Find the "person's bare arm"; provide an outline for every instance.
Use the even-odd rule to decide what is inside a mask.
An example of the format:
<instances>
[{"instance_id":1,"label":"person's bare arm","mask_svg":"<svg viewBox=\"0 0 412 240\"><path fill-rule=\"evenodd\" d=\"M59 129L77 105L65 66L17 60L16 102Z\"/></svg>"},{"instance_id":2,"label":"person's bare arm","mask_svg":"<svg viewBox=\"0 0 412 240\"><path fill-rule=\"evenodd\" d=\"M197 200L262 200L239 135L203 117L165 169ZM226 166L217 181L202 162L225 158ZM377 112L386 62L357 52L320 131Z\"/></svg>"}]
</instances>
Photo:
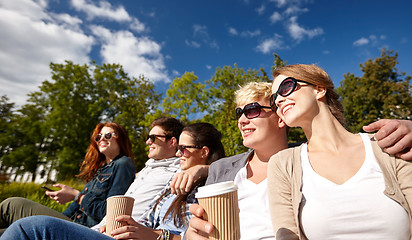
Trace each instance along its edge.
<instances>
[{"instance_id":1,"label":"person's bare arm","mask_svg":"<svg viewBox=\"0 0 412 240\"><path fill-rule=\"evenodd\" d=\"M363 131L370 132L377 131L374 136L377 141L379 146L386 152L392 155L394 155L405 160L412 161L412 121L406 120L382 119L363 127Z\"/></svg>"},{"instance_id":2,"label":"person's bare arm","mask_svg":"<svg viewBox=\"0 0 412 240\"><path fill-rule=\"evenodd\" d=\"M189 192L194 182L199 179L207 177L208 173L209 166L207 165L197 165L190 168L185 171L178 173L173 177L170 187L171 187L171 191L172 193L177 195L184 194Z\"/></svg>"},{"instance_id":3,"label":"person's bare arm","mask_svg":"<svg viewBox=\"0 0 412 240\"><path fill-rule=\"evenodd\" d=\"M44 193L52 199L56 201L60 204L64 204L70 201L72 201L79 192L79 191L69 186L62 184L61 185L60 183L52 185L55 187L61 188L61 190L55 191L47 191Z\"/></svg>"},{"instance_id":4,"label":"person's bare arm","mask_svg":"<svg viewBox=\"0 0 412 240\"><path fill-rule=\"evenodd\" d=\"M213 225L207 221L203 219L203 216L205 212L203 208L200 205L196 204L192 204L189 209L193 216L189 222L189 226L186 233L186 236L188 240L205 240L209 239L209 234L212 233L213 229Z\"/></svg>"}]
</instances>

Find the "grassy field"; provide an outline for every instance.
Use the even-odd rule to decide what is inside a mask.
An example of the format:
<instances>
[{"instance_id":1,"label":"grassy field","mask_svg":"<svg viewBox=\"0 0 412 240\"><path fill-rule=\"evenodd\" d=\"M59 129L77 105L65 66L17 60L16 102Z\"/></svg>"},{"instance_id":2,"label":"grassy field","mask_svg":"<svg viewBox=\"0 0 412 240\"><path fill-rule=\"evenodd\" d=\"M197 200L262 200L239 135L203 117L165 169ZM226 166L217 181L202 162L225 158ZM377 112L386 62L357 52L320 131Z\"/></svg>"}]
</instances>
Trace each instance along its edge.
<instances>
[{"instance_id":1,"label":"grassy field","mask_svg":"<svg viewBox=\"0 0 412 240\"><path fill-rule=\"evenodd\" d=\"M62 212L68 207L71 202L61 205L55 201L50 199L49 197L45 195L45 190L41 189L42 184L30 183L19 183L15 182L9 183L2 182L0 185L0 202L7 198L12 197L23 197L42 204L51 208L57 211ZM84 187L84 184L72 181L67 182L60 182L80 190ZM54 190L58 190L58 188L54 188L49 185L47 186Z\"/></svg>"}]
</instances>

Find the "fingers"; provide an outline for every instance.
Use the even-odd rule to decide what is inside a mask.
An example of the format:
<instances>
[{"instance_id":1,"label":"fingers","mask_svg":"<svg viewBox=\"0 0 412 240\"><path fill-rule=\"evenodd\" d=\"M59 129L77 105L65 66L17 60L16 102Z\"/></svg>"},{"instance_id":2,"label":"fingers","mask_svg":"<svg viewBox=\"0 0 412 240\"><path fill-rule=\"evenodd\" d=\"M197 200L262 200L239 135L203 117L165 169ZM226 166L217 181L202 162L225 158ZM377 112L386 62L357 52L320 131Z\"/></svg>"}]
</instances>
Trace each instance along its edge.
<instances>
[{"instance_id":1,"label":"fingers","mask_svg":"<svg viewBox=\"0 0 412 240\"><path fill-rule=\"evenodd\" d=\"M64 184L56 183L57 184L53 184L53 187L63 188L65 185Z\"/></svg>"},{"instance_id":2,"label":"fingers","mask_svg":"<svg viewBox=\"0 0 412 240\"><path fill-rule=\"evenodd\" d=\"M128 225L141 225L137 223L131 216L125 215L121 215L119 216L115 219L115 220L119 222L124 222Z\"/></svg>"},{"instance_id":3,"label":"fingers","mask_svg":"<svg viewBox=\"0 0 412 240\"><path fill-rule=\"evenodd\" d=\"M185 191L189 176L187 174L183 174L181 178L181 179L180 183L176 189L176 190L178 194L179 195L184 194L187 192Z\"/></svg>"},{"instance_id":4,"label":"fingers","mask_svg":"<svg viewBox=\"0 0 412 240\"><path fill-rule=\"evenodd\" d=\"M412 144L412 121L404 120L399 120L383 119L376 122L370 124L364 127L364 131L372 131L379 130L374 134L374 138L378 141L378 145L386 152L390 154L401 158L405 160L412 160L412 154L411 150Z\"/></svg>"},{"instance_id":5,"label":"fingers","mask_svg":"<svg viewBox=\"0 0 412 240\"><path fill-rule=\"evenodd\" d=\"M408 149L407 150L407 151L402 152L404 153L396 154L396 156L404 160L408 161L412 161L412 149L410 148Z\"/></svg>"},{"instance_id":6,"label":"fingers","mask_svg":"<svg viewBox=\"0 0 412 240\"><path fill-rule=\"evenodd\" d=\"M194 177L191 175L189 175L187 179L187 181L185 185L183 185L183 186L185 193L189 193L191 189L194 182Z\"/></svg>"},{"instance_id":7,"label":"fingers","mask_svg":"<svg viewBox=\"0 0 412 240\"><path fill-rule=\"evenodd\" d=\"M106 231L106 225L102 225L104 226L100 227L100 233L105 233Z\"/></svg>"},{"instance_id":8,"label":"fingers","mask_svg":"<svg viewBox=\"0 0 412 240\"><path fill-rule=\"evenodd\" d=\"M182 180L182 176L184 173L185 172L181 172L176 174L175 175L172 180L170 187L171 187L171 193L174 194L179 195L178 189Z\"/></svg>"},{"instance_id":9,"label":"fingers","mask_svg":"<svg viewBox=\"0 0 412 240\"><path fill-rule=\"evenodd\" d=\"M205 214L203 207L199 206L201 205L196 204L192 204L189 208L189 210L192 214L193 215L200 218L203 218L204 212Z\"/></svg>"},{"instance_id":10,"label":"fingers","mask_svg":"<svg viewBox=\"0 0 412 240\"><path fill-rule=\"evenodd\" d=\"M139 238L139 231L138 227L134 226L123 226L112 231L110 235L114 238L117 239L141 239L143 238Z\"/></svg>"},{"instance_id":11,"label":"fingers","mask_svg":"<svg viewBox=\"0 0 412 240\"><path fill-rule=\"evenodd\" d=\"M382 127L387 123L388 119L381 119L381 120L368 124L370 125L364 126L363 125L363 130L367 132L372 132L378 130Z\"/></svg>"},{"instance_id":12,"label":"fingers","mask_svg":"<svg viewBox=\"0 0 412 240\"><path fill-rule=\"evenodd\" d=\"M389 136L383 139L378 141L378 145L386 152L392 155L399 154L403 153L403 151L408 151L406 150L410 148L410 140L404 135L396 131Z\"/></svg>"},{"instance_id":13,"label":"fingers","mask_svg":"<svg viewBox=\"0 0 412 240\"><path fill-rule=\"evenodd\" d=\"M181 172L176 174L175 175L170 185L171 187L171 192L174 194L178 195L185 194L189 192L193 183L193 176L188 174L185 172Z\"/></svg>"},{"instance_id":14,"label":"fingers","mask_svg":"<svg viewBox=\"0 0 412 240\"><path fill-rule=\"evenodd\" d=\"M189 225L187 232L187 239L196 240L203 240L208 239L209 234L213 231L213 225L203 219L202 218L204 213L204 209L200 206L196 204L192 204L190 208L190 212L194 215L190 220Z\"/></svg>"}]
</instances>

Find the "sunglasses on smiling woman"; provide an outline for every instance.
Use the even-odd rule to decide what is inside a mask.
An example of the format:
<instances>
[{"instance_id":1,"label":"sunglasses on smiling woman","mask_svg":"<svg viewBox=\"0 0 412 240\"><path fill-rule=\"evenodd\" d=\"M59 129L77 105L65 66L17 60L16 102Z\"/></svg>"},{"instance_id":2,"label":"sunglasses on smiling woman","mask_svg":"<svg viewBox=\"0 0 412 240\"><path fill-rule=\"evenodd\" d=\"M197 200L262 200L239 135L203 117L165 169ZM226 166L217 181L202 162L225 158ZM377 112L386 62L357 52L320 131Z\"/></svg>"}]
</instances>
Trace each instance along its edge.
<instances>
[{"instance_id":1,"label":"sunglasses on smiling woman","mask_svg":"<svg viewBox=\"0 0 412 240\"><path fill-rule=\"evenodd\" d=\"M104 139L109 140L111 139L113 135L116 135L116 133L112 132L108 132L106 133L103 135L104 134L99 134L95 137L95 141L98 142L104 137Z\"/></svg>"},{"instance_id":2,"label":"sunglasses on smiling woman","mask_svg":"<svg viewBox=\"0 0 412 240\"><path fill-rule=\"evenodd\" d=\"M285 97L289 96L290 94L294 92L297 86L297 82L302 82L310 85L314 85L313 84L302 80L298 80L292 77L288 77L284 79L279 86L277 91L271 95L270 100L270 105L273 111L276 111L277 107L275 102L278 95Z\"/></svg>"},{"instance_id":3,"label":"sunglasses on smiling woman","mask_svg":"<svg viewBox=\"0 0 412 240\"><path fill-rule=\"evenodd\" d=\"M187 157L188 151L187 149L190 148L201 149L204 147L192 145L178 145L177 150L181 152L183 154L181 155L186 155Z\"/></svg>"},{"instance_id":4,"label":"sunglasses on smiling woman","mask_svg":"<svg viewBox=\"0 0 412 240\"><path fill-rule=\"evenodd\" d=\"M243 114L247 117L245 118L251 119L259 117L261 113L261 109L265 108L270 109L272 108L268 106L262 106L258 103L257 102L253 102L253 103L246 104L242 110L240 107L236 108L236 118L238 121L242 114Z\"/></svg>"}]
</instances>

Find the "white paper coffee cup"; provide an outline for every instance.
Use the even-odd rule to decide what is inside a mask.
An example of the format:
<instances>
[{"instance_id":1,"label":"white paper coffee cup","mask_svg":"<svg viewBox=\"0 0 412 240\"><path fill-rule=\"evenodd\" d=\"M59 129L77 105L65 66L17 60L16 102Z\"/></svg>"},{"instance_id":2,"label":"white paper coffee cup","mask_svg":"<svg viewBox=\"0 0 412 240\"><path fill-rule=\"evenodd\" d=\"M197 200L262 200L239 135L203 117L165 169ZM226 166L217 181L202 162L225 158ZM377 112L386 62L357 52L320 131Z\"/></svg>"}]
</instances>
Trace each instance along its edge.
<instances>
[{"instance_id":1,"label":"white paper coffee cup","mask_svg":"<svg viewBox=\"0 0 412 240\"><path fill-rule=\"evenodd\" d=\"M204 217L205 219L214 225L214 231L209 235L209 239L224 240L239 240L240 238L239 212L238 201L237 188L232 181L228 181L209 185L198 188L196 195L200 205L204 208L206 213Z\"/></svg>"}]
</instances>

